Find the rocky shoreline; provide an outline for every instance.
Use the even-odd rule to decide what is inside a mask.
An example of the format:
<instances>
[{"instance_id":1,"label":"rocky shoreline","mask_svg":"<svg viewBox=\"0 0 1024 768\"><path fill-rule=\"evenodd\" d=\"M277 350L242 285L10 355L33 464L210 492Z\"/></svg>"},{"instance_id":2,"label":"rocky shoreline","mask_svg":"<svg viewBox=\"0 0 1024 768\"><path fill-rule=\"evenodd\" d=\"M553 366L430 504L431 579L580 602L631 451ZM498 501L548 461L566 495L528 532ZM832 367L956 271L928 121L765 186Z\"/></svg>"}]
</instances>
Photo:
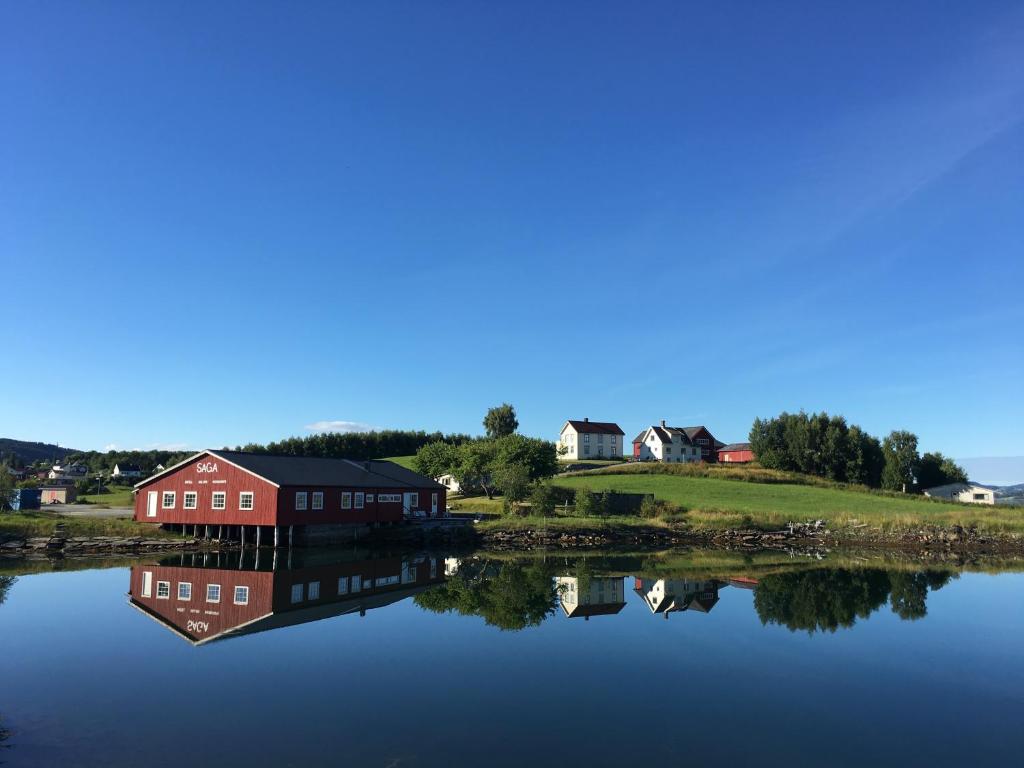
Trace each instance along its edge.
<instances>
[{"instance_id":1,"label":"rocky shoreline","mask_svg":"<svg viewBox=\"0 0 1024 768\"><path fill-rule=\"evenodd\" d=\"M110 536L70 536L58 529L50 536L20 538L10 537L0 542L0 555L22 557L38 555L52 558L77 555L151 553L165 551L177 551L200 550L210 543L196 539L178 539Z\"/></svg>"},{"instance_id":2,"label":"rocky shoreline","mask_svg":"<svg viewBox=\"0 0 1024 768\"><path fill-rule=\"evenodd\" d=\"M861 528L830 530L821 520L811 523L793 524L782 530L766 531L751 529L737 529L710 531L650 526L643 528L634 527L582 529L570 531L545 529L497 530L479 532L480 542L487 548L505 550L548 548L581 549L624 545L655 546L697 546L736 549L828 549L846 547L877 549L893 549L918 552L957 552L967 554L1024 554L1024 537L1017 535L994 536L980 533L976 529L927 527L909 531L891 532Z\"/></svg>"}]
</instances>

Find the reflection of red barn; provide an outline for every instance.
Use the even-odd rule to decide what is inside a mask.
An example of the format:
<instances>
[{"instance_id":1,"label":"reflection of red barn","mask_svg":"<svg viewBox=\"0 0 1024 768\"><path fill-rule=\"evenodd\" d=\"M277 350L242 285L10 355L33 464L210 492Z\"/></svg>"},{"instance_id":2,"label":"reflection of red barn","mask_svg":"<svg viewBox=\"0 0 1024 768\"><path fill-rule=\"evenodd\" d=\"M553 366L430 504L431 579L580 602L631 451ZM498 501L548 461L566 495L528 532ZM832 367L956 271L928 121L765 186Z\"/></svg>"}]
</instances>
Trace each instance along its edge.
<instances>
[{"instance_id":1,"label":"reflection of red barn","mask_svg":"<svg viewBox=\"0 0 1024 768\"><path fill-rule=\"evenodd\" d=\"M751 590L755 589L759 585L759 580L754 578L739 576L741 577L735 577L728 579L728 584L736 588Z\"/></svg>"},{"instance_id":2,"label":"reflection of red barn","mask_svg":"<svg viewBox=\"0 0 1024 768\"><path fill-rule=\"evenodd\" d=\"M435 517L445 510L445 486L391 462L280 456L229 451L204 451L136 485L134 520L181 527L195 534L216 537L246 538L278 543L282 534L296 529L307 538L346 528L395 524L412 516Z\"/></svg>"},{"instance_id":3,"label":"reflection of red barn","mask_svg":"<svg viewBox=\"0 0 1024 768\"><path fill-rule=\"evenodd\" d=\"M746 463L754 460L754 454L750 443L732 443L724 446L718 449L718 461L722 463Z\"/></svg>"},{"instance_id":4,"label":"reflection of red barn","mask_svg":"<svg viewBox=\"0 0 1024 768\"><path fill-rule=\"evenodd\" d=\"M239 557L252 559L252 555L225 555L222 566L162 565L136 565L131 568L129 603L194 645L352 613L358 614L402 600L426 588L444 582L444 565L432 557L355 560L293 569L257 570L250 564L238 569Z\"/></svg>"}]
</instances>

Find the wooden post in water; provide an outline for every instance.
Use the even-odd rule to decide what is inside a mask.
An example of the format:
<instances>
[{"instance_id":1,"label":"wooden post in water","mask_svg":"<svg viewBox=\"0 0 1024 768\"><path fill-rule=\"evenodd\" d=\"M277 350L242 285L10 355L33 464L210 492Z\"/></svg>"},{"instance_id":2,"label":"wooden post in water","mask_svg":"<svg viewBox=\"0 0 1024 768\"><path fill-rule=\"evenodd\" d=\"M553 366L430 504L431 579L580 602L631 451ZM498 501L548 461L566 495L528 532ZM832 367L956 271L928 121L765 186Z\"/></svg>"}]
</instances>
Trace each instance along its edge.
<instances>
[{"instance_id":1,"label":"wooden post in water","mask_svg":"<svg viewBox=\"0 0 1024 768\"><path fill-rule=\"evenodd\" d=\"M273 551L272 571L276 572L278 563L278 550L276 547Z\"/></svg>"},{"instance_id":2,"label":"wooden post in water","mask_svg":"<svg viewBox=\"0 0 1024 768\"><path fill-rule=\"evenodd\" d=\"M293 541L294 527L293 525L289 525L288 530L288 546L290 550L293 545Z\"/></svg>"},{"instance_id":3,"label":"wooden post in water","mask_svg":"<svg viewBox=\"0 0 1024 768\"><path fill-rule=\"evenodd\" d=\"M277 549L280 544L280 526L275 523L274 530L274 548Z\"/></svg>"},{"instance_id":4,"label":"wooden post in water","mask_svg":"<svg viewBox=\"0 0 1024 768\"><path fill-rule=\"evenodd\" d=\"M256 545L258 549L261 545L261 536L262 526L256 526Z\"/></svg>"},{"instance_id":5,"label":"wooden post in water","mask_svg":"<svg viewBox=\"0 0 1024 768\"><path fill-rule=\"evenodd\" d=\"M243 524L240 528L240 542L243 549L245 545L245 527Z\"/></svg>"}]
</instances>

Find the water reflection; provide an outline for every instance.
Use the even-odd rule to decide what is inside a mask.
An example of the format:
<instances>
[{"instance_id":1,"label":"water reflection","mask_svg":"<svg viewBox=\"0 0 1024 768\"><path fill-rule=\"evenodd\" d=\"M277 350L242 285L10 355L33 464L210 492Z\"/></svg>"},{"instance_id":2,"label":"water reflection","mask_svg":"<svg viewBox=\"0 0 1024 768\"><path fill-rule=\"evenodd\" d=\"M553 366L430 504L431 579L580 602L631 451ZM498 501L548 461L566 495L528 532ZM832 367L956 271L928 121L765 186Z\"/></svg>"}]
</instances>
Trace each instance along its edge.
<instances>
[{"instance_id":1,"label":"water reflection","mask_svg":"<svg viewBox=\"0 0 1024 768\"><path fill-rule=\"evenodd\" d=\"M778 566L748 574L741 571L644 573L652 564L629 558L497 559L481 554L459 559L428 554L306 553L280 560L251 553L180 555L152 565L132 565L128 600L132 606L194 645L349 614L364 614L411 597L418 607L434 613L481 617L487 625L514 632L537 626L560 611L567 619L619 616L634 599L637 607L666 619L673 613L709 614L728 592L753 592L752 605L763 625L782 625L793 631L832 632L852 626L888 604L899 619L916 620L927 615L927 593L941 588L957 575L948 571L808 566ZM13 582L12 577L0 577L0 603ZM629 585L637 598L626 599Z\"/></svg>"},{"instance_id":2,"label":"water reflection","mask_svg":"<svg viewBox=\"0 0 1024 768\"><path fill-rule=\"evenodd\" d=\"M315 553L303 563L266 558L260 564L255 554L209 554L179 556L153 565L131 566L129 604L194 645L350 614L361 615L405 599L444 581L441 559L423 554L404 556L361 556L317 562Z\"/></svg>"},{"instance_id":3,"label":"water reflection","mask_svg":"<svg viewBox=\"0 0 1024 768\"><path fill-rule=\"evenodd\" d=\"M852 627L858 618L866 618L890 601L893 613L905 620L918 620L927 614L926 602L928 590L938 590L954 577L954 573L929 570L916 572L888 571L873 569L817 569L808 571L771 574L761 579L754 593L754 606L763 624L777 624L796 630L835 632L839 628Z\"/></svg>"}]
</instances>

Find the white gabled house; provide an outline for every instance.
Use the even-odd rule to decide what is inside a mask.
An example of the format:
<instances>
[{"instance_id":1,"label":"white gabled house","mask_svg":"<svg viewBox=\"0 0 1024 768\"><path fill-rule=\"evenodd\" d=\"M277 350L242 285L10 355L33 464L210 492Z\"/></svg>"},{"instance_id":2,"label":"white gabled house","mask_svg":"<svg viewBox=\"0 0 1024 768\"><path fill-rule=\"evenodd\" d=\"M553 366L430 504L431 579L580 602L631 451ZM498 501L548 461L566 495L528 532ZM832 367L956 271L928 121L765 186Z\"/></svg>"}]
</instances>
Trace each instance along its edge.
<instances>
[{"instance_id":1,"label":"white gabled house","mask_svg":"<svg viewBox=\"0 0 1024 768\"><path fill-rule=\"evenodd\" d=\"M953 483L923 490L925 496L966 503L985 504L991 505L995 503L995 494L991 488L972 483Z\"/></svg>"},{"instance_id":2,"label":"white gabled house","mask_svg":"<svg viewBox=\"0 0 1024 768\"><path fill-rule=\"evenodd\" d=\"M588 417L581 420L568 420L563 426L560 434L559 443L563 459L569 460L594 459L622 459L623 453L624 433L617 424L608 422L591 422Z\"/></svg>"},{"instance_id":3,"label":"white gabled house","mask_svg":"<svg viewBox=\"0 0 1024 768\"><path fill-rule=\"evenodd\" d=\"M445 474L433 479L446 488L449 493L456 494L461 494L461 485L454 475L450 474Z\"/></svg>"},{"instance_id":4,"label":"white gabled house","mask_svg":"<svg viewBox=\"0 0 1024 768\"><path fill-rule=\"evenodd\" d=\"M684 428L667 427L663 419L660 426L651 426L638 435L634 440L634 459L641 461L659 461L669 463L680 463L697 462L702 460L702 450L690 437Z\"/></svg>"}]
</instances>

